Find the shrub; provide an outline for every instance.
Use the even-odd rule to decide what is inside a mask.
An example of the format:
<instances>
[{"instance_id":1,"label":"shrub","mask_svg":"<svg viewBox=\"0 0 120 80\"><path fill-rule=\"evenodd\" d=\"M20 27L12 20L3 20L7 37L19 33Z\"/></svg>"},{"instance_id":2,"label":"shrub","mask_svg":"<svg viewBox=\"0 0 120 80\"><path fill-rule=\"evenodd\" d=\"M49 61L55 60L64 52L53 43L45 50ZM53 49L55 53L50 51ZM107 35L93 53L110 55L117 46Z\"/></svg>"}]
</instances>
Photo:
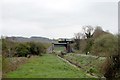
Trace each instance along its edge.
<instances>
[{"instance_id":1,"label":"shrub","mask_svg":"<svg viewBox=\"0 0 120 80\"><path fill-rule=\"evenodd\" d=\"M16 48L17 55L20 57L24 57L22 56L26 57L30 52L30 46L25 43L20 43Z\"/></svg>"},{"instance_id":2,"label":"shrub","mask_svg":"<svg viewBox=\"0 0 120 80\"><path fill-rule=\"evenodd\" d=\"M15 50L17 43L10 41L6 39L2 39L2 53L4 57L6 57L10 55L13 56L15 55L16 50Z\"/></svg>"},{"instance_id":3,"label":"shrub","mask_svg":"<svg viewBox=\"0 0 120 80\"><path fill-rule=\"evenodd\" d=\"M42 53L45 53L46 52L46 48L42 43L28 42L26 43L21 43L16 47L16 51L18 56L24 56L25 57L29 54L36 55L40 55L41 57Z\"/></svg>"},{"instance_id":4,"label":"shrub","mask_svg":"<svg viewBox=\"0 0 120 80\"><path fill-rule=\"evenodd\" d=\"M107 56L107 58L103 65L102 70L104 77L106 77L107 80L114 80L114 78L119 78L120 80L120 76L117 76L120 74L119 70L120 72L120 53L118 52L119 48L118 41L118 37L111 34L108 34L101 36L96 39L95 39L92 49L93 52L98 55L104 55L99 53L105 53L104 57L105 56Z\"/></svg>"},{"instance_id":5,"label":"shrub","mask_svg":"<svg viewBox=\"0 0 120 80\"><path fill-rule=\"evenodd\" d=\"M87 71L92 74L92 73L96 72L94 67L92 67Z\"/></svg>"},{"instance_id":6,"label":"shrub","mask_svg":"<svg viewBox=\"0 0 120 80\"><path fill-rule=\"evenodd\" d=\"M92 47L92 50L91 50L94 54L99 55L99 53L104 53L106 54L103 56L107 56L111 55L116 54L118 50L118 45L117 47L118 41L117 37L111 34L106 34L104 35L103 35L95 39L94 43ZM102 55L103 55L104 54L102 54Z\"/></svg>"},{"instance_id":7,"label":"shrub","mask_svg":"<svg viewBox=\"0 0 120 80\"><path fill-rule=\"evenodd\" d=\"M104 78L105 76L107 80L116 80L120 80L120 56L116 55L116 56L111 55L111 57L107 57L106 61L102 64L101 70L104 76ZM117 78L118 79L116 79L116 78Z\"/></svg>"},{"instance_id":8,"label":"shrub","mask_svg":"<svg viewBox=\"0 0 120 80\"><path fill-rule=\"evenodd\" d=\"M30 47L30 54L37 55L43 55L41 54L46 52L46 47L41 43L30 42L28 43Z\"/></svg>"},{"instance_id":9,"label":"shrub","mask_svg":"<svg viewBox=\"0 0 120 80\"><path fill-rule=\"evenodd\" d=\"M25 57L29 54L36 55L43 55L41 54L46 52L46 48L50 46L49 44L45 44L38 42L26 42L22 43L18 42L14 42L6 39L2 39L2 52L3 56L7 57L11 56L12 58L12 56Z\"/></svg>"},{"instance_id":10,"label":"shrub","mask_svg":"<svg viewBox=\"0 0 120 80\"><path fill-rule=\"evenodd\" d=\"M90 38L88 40L87 38L86 45L84 51L87 55L88 51L89 53L93 44L93 40L94 39Z\"/></svg>"}]
</instances>

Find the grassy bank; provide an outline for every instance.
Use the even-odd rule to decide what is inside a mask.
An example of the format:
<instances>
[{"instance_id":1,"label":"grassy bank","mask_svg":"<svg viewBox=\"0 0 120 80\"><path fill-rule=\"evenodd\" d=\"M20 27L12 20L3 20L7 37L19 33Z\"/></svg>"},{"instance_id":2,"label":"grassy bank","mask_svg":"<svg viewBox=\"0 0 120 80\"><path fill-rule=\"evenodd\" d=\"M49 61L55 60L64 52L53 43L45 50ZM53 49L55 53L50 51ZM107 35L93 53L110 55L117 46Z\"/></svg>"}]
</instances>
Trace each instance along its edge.
<instances>
[{"instance_id":1,"label":"grassy bank","mask_svg":"<svg viewBox=\"0 0 120 80\"><path fill-rule=\"evenodd\" d=\"M79 70L74 67L63 61L57 57L51 54L45 54L44 56L40 57L37 56L32 58L28 61L29 62L23 65L15 71L11 72L10 72L5 76L8 78L82 78L89 77L85 75L87 74L81 70Z\"/></svg>"},{"instance_id":2,"label":"grassy bank","mask_svg":"<svg viewBox=\"0 0 120 80\"><path fill-rule=\"evenodd\" d=\"M88 73L93 74L98 77L102 77L103 76L100 71L103 63L105 61L105 57L101 57L89 55L79 54L74 54L70 53L72 54L68 54L64 56L64 58L73 62L79 65Z\"/></svg>"}]
</instances>

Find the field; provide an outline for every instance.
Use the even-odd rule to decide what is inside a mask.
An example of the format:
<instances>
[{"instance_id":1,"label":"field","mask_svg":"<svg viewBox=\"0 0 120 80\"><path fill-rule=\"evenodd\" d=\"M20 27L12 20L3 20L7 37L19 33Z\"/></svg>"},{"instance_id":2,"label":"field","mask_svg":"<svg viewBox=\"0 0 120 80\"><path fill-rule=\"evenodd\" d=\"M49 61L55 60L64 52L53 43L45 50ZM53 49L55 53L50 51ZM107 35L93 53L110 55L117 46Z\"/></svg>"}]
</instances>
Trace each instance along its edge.
<instances>
[{"instance_id":1,"label":"field","mask_svg":"<svg viewBox=\"0 0 120 80\"><path fill-rule=\"evenodd\" d=\"M8 78L88 78L88 77L84 71L76 68L65 62L56 56L51 54L46 54L40 57L39 56L33 57L30 59L29 60L26 64L21 65L17 70L7 73L6 76Z\"/></svg>"}]
</instances>

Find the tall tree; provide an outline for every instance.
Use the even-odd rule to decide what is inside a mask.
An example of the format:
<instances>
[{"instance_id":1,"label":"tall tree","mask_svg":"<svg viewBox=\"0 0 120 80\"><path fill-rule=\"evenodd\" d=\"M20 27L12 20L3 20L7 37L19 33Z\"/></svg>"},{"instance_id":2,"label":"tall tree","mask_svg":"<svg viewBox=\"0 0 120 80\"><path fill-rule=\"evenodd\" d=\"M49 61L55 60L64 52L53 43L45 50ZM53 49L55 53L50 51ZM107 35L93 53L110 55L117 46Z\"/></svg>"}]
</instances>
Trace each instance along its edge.
<instances>
[{"instance_id":1,"label":"tall tree","mask_svg":"<svg viewBox=\"0 0 120 80\"><path fill-rule=\"evenodd\" d=\"M93 42L92 38L94 29L92 26L83 26L84 35L85 35L87 39L86 38L86 43L87 43L85 47L84 51L86 54L86 56L88 52L89 53L92 46Z\"/></svg>"}]
</instances>

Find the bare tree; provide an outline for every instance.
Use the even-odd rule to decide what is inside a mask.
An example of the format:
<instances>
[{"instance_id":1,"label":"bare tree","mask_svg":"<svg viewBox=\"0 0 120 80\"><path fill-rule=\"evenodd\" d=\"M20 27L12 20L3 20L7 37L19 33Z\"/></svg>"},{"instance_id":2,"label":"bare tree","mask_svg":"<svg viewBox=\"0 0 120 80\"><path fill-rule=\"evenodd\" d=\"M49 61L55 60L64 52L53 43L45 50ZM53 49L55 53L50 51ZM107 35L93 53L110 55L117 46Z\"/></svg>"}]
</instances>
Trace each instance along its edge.
<instances>
[{"instance_id":1,"label":"bare tree","mask_svg":"<svg viewBox=\"0 0 120 80\"><path fill-rule=\"evenodd\" d=\"M83 34L81 33L76 33L74 34L75 38L74 36L75 40L74 38L75 42L75 47L78 51L80 48L80 40L83 36Z\"/></svg>"},{"instance_id":2,"label":"bare tree","mask_svg":"<svg viewBox=\"0 0 120 80\"><path fill-rule=\"evenodd\" d=\"M80 33L75 33L74 35L76 40L77 39L82 39L80 38L84 35L83 34L79 32Z\"/></svg>"},{"instance_id":3,"label":"bare tree","mask_svg":"<svg viewBox=\"0 0 120 80\"><path fill-rule=\"evenodd\" d=\"M85 34L87 39L92 37L93 35L94 28L91 26L83 26L83 28L84 34Z\"/></svg>"}]
</instances>

